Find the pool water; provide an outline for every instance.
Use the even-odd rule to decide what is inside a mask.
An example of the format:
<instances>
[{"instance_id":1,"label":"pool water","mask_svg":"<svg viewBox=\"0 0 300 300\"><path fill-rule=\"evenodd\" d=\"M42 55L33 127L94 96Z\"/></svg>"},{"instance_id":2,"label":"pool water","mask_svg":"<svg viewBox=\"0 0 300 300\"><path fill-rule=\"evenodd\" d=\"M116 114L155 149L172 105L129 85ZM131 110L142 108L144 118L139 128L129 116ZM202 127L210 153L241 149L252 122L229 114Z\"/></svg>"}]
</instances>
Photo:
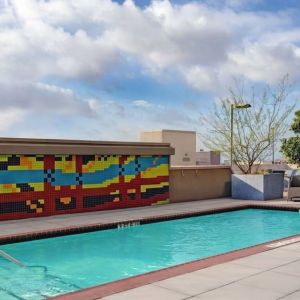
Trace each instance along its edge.
<instances>
[{"instance_id":1,"label":"pool water","mask_svg":"<svg viewBox=\"0 0 300 300\"><path fill-rule=\"evenodd\" d=\"M155 223L131 227L58 237L19 243L3 245L0 249L5 251L25 264L27 268L22 268L0 257L0 299L42 299L96 285L101 284L198 259L238 249L300 233L300 213L284 211L255 209L247 209L235 211Z\"/></svg>"}]
</instances>

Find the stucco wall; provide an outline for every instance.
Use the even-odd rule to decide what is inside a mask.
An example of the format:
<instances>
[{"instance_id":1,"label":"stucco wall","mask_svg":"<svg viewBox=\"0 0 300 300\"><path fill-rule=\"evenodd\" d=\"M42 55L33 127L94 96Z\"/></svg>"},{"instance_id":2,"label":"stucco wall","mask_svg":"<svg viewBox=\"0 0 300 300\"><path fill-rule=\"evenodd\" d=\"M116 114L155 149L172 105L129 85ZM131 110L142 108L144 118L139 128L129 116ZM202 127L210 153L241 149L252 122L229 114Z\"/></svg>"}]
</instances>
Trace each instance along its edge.
<instances>
[{"instance_id":1,"label":"stucco wall","mask_svg":"<svg viewBox=\"0 0 300 300\"><path fill-rule=\"evenodd\" d=\"M140 141L143 142L159 142L157 143L163 142L163 138L162 131L152 131L148 132L141 132L140 135Z\"/></svg>"},{"instance_id":2,"label":"stucco wall","mask_svg":"<svg viewBox=\"0 0 300 300\"><path fill-rule=\"evenodd\" d=\"M140 135L140 141L145 142L157 142L170 143L171 147L175 148L175 155L171 155L171 166L190 166L196 164L196 131L168 130L165 129L158 131L142 132Z\"/></svg>"},{"instance_id":3,"label":"stucco wall","mask_svg":"<svg viewBox=\"0 0 300 300\"><path fill-rule=\"evenodd\" d=\"M185 166L196 165L196 132L192 131L181 131L163 130L162 135L163 133L163 142L170 143L175 149L175 154L171 158L171 166L181 166L181 165Z\"/></svg>"},{"instance_id":4,"label":"stucco wall","mask_svg":"<svg viewBox=\"0 0 300 300\"><path fill-rule=\"evenodd\" d=\"M170 202L180 202L216 198L227 197L231 196L231 171L230 167L224 166L207 166L205 167L199 166L193 167L174 167L170 169Z\"/></svg>"}]
</instances>

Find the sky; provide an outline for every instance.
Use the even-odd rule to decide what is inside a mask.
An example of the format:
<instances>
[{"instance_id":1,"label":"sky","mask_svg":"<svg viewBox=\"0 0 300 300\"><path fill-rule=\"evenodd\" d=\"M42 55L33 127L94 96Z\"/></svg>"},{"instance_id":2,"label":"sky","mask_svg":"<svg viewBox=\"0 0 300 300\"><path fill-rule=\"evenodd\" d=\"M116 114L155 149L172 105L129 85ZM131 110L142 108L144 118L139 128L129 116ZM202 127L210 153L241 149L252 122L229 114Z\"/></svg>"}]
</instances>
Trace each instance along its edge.
<instances>
[{"instance_id":1,"label":"sky","mask_svg":"<svg viewBox=\"0 0 300 300\"><path fill-rule=\"evenodd\" d=\"M0 101L2 114L0 120L0 136L137 141L140 131L163 129L195 130L200 133L205 131L201 117L210 111L219 97L225 97L229 88L237 78L252 85L275 84L287 73L294 84L293 97L298 100L296 108L300 109L300 51L300 0L209 0L198 1L178 0L171 1L129 0L124 1L100 0L0 0Z\"/></svg>"}]
</instances>

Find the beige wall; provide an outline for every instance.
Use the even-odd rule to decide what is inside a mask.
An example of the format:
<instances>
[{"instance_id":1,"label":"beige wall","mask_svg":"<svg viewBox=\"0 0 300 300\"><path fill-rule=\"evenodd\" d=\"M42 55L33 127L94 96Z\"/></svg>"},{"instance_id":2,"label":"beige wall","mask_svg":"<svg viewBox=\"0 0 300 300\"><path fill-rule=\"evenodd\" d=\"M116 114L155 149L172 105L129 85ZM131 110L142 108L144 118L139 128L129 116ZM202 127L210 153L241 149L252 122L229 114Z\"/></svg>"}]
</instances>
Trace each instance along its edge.
<instances>
[{"instance_id":1,"label":"beige wall","mask_svg":"<svg viewBox=\"0 0 300 300\"><path fill-rule=\"evenodd\" d=\"M171 166L190 166L196 164L196 131L168 130L159 130L161 131L142 132L140 135L140 142L157 142L170 143L171 147L175 148L175 155L171 156Z\"/></svg>"},{"instance_id":2,"label":"beige wall","mask_svg":"<svg viewBox=\"0 0 300 300\"><path fill-rule=\"evenodd\" d=\"M224 166L212 166L208 167L175 167L170 169L170 202L180 202L205 199L227 197L231 197L231 171L230 167Z\"/></svg>"},{"instance_id":3,"label":"beige wall","mask_svg":"<svg viewBox=\"0 0 300 300\"><path fill-rule=\"evenodd\" d=\"M152 131L150 132L141 132L140 135L140 141L143 142L152 142L161 143L163 140L162 131Z\"/></svg>"},{"instance_id":4,"label":"beige wall","mask_svg":"<svg viewBox=\"0 0 300 300\"><path fill-rule=\"evenodd\" d=\"M196 165L220 165L221 162L220 157L220 152L216 151L199 151L201 152L196 152Z\"/></svg>"},{"instance_id":5,"label":"beige wall","mask_svg":"<svg viewBox=\"0 0 300 300\"><path fill-rule=\"evenodd\" d=\"M196 152L196 164L199 165L209 165L211 160L211 156L209 151L203 151L199 152Z\"/></svg>"}]
</instances>

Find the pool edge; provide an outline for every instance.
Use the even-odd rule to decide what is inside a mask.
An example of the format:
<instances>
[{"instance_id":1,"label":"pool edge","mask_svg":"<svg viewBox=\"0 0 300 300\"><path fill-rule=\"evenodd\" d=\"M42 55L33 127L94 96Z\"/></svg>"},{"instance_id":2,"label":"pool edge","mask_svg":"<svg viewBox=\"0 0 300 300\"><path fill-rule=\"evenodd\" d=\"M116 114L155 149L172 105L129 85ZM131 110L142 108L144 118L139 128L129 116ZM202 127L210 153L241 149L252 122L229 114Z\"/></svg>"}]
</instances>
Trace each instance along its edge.
<instances>
[{"instance_id":1,"label":"pool edge","mask_svg":"<svg viewBox=\"0 0 300 300\"><path fill-rule=\"evenodd\" d=\"M104 230L113 229L118 228L119 225L126 225L132 223L139 223L140 225L164 221L173 220L184 218L200 216L206 215L252 208L261 209L269 209L289 211L298 211L299 209L295 207L289 206L275 205L271 205L266 203L262 204L251 204L247 203L245 204L238 204L230 206L211 209L201 210L196 210L187 212L171 214L167 214L147 217L141 218L135 218L124 221L90 224L78 226L71 226L52 229L43 230L27 232L23 233L2 235L0 238L0 245L22 242L40 239L64 236L65 235L70 235L90 232Z\"/></svg>"},{"instance_id":2,"label":"pool edge","mask_svg":"<svg viewBox=\"0 0 300 300\"><path fill-rule=\"evenodd\" d=\"M48 298L50 300L94 300L136 288L173 277L196 271L220 264L228 262L256 254L272 250L291 244L296 243L300 241L300 234L298 234L252 246L237 250L230 251L225 253L216 255L201 259L195 260L185 263L150 272L138 275L104 284L94 286L77 291L72 292ZM270 244L286 242L278 246L268 247ZM295 239L299 239L299 241L292 241ZM286 243L290 240L293 240L289 243Z\"/></svg>"},{"instance_id":3,"label":"pool edge","mask_svg":"<svg viewBox=\"0 0 300 300\"><path fill-rule=\"evenodd\" d=\"M0 237L0 245L29 241L34 240L61 236L84 233L103 230L113 229L118 228L119 225L125 225L133 223L139 223L140 225L178 219L212 214L232 211L250 208L248 204L238 204L228 207L224 207L212 209L202 210L196 210L182 213L168 214L147 217L141 218L134 218L123 221L104 223L89 224L85 225L75 226L71 226L45 230L35 231L25 233L21 233L10 235L4 235Z\"/></svg>"}]
</instances>

